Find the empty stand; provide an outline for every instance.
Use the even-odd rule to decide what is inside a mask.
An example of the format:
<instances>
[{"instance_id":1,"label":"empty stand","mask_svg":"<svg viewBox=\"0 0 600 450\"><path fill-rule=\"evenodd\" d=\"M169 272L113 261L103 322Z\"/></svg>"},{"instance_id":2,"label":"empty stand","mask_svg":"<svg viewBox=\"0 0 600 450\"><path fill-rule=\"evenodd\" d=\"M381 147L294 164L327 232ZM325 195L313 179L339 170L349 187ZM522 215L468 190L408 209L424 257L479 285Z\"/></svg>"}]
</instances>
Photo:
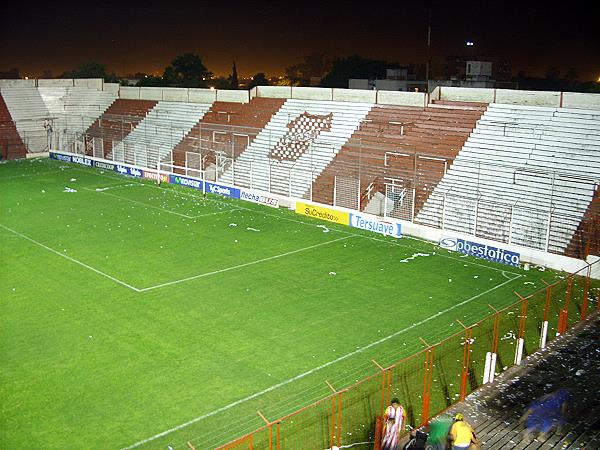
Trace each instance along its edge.
<instances>
[{"instance_id":1,"label":"empty stand","mask_svg":"<svg viewBox=\"0 0 600 450\"><path fill-rule=\"evenodd\" d=\"M2 87L0 91L20 136L22 140L29 152L41 152L48 151L51 138L45 125L53 120L37 88L33 87Z\"/></svg>"},{"instance_id":2,"label":"empty stand","mask_svg":"<svg viewBox=\"0 0 600 450\"><path fill-rule=\"evenodd\" d=\"M497 240L554 252L563 253L580 223L597 187L600 170L600 114L592 111L509 105L491 104L448 171L427 201L417 218L417 222Z\"/></svg>"},{"instance_id":3,"label":"empty stand","mask_svg":"<svg viewBox=\"0 0 600 450\"><path fill-rule=\"evenodd\" d=\"M311 101L288 99L254 140L239 156L234 164L223 174L222 181L238 185L296 197L310 196L313 181L331 161L350 137L373 106L367 103L347 103L324 101Z\"/></svg>"},{"instance_id":4,"label":"empty stand","mask_svg":"<svg viewBox=\"0 0 600 450\"><path fill-rule=\"evenodd\" d=\"M133 131L126 136L124 140L114 145L112 159L144 167L156 168L158 162L170 154L177 144L187 135L190 130L204 115L209 108L210 104L159 101L155 106L137 126Z\"/></svg>"},{"instance_id":5,"label":"empty stand","mask_svg":"<svg viewBox=\"0 0 600 450\"><path fill-rule=\"evenodd\" d=\"M53 147L58 148L67 148L115 101L116 96L112 93L84 87L39 87L38 90L52 118L53 138Z\"/></svg>"},{"instance_id":6,"label":"empty stand","mask_svg":"<svg viewBox=\"0 0 600 450\"><path fill-rule=\"evenodd\" d=\"M566 255L581 259L585 259L589 255L600 255L600 187L597 187L592 200L588 206L583 219L579 224L577 229L572 238L565 252Z\"/></svg>"},{"instance_id":7,"label":"empty stand","mask_svg":"<svg viewBox=\"0 0 600 450\"><path fill-rule=\"evenodd\" d=\"M86 154L111 159L114 144L123 141L129 134L146 116L156 105L157 101L143 100L117 99L85 132L85 150Z\"/></svg>"},{"instance_id":8,"label":"empty stand","mask_svg":"<svg viewBox=\"0 0 600 450\"><path fill-rule=\"evenodd\" d=\"M0 94L0 160L25 158L27 150L19 134L4 100Z\"/></svg>"},{"instance_id":9,"label":"empty stand","mask_svg":"<svg viewBox=\"0 0 600 450\"><path fill-rule=\"evenodd\" d=\"M320 202L361 209L374 214L411 220L450 165L475 125L485 107L480 105L466 107L432 107L424 108L376 105L362 122L360 128L353 134L352 138L317 180L314 187L313 199ZM342 179L342 189L338 186Z\"/></svg>"},{"instance_id":10,"label":"empty stand","mask_svg":"<svg viewBox=\"0 0 600 450\"><path fill-rule=\"evenodd\" d=\"M188 168L174 170L193 175L198 175L197 171L204 171L208 179L214 180L222 174L229 166L232 160L237 158L255 138L258 133L268 122L284 103L285 99L253 98L249 103L215 102L202 118L173 150L172 159L175 166Z\"/></svg>"}]
</instances>

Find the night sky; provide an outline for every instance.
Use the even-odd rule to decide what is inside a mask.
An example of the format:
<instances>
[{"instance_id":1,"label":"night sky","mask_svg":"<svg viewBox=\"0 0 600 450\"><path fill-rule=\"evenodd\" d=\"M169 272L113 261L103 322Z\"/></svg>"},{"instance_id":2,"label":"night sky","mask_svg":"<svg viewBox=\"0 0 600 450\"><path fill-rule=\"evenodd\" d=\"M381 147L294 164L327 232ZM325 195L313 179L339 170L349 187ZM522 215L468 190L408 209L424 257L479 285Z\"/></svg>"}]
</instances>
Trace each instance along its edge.
<instances>
[{"instance_id":1,"label":"night sky","mask_svg":"<svg viewBox=\"0 0 600 450\"><path fill-rule=\"evenodd\" d=\"M432 58L439 64L445 56L472 54L498 57L511 63L514 76L522 69L530 76L544 76L549 65L558 67L562 77L570 67L576 68L580 81L597 80L600 75L600 35L591 9L566 2L558 9L549 2L543 4L499 2L446 2L443 6L432 2L321 2L197 1L190 5L181 1L145 2L109 1L89 3L82 0L78 2L57 1L42 3L4 2L0 18L0 70L18 67L23 75L39 75L45 69L50 69L55 76L83 62L93 60L105 63L109 72L120 74L139 72L161 73L175 56L187 52L198 53L208 69L219 75L228 75L234 58L241 77L264 71L268 75L282 75L285 67L300 62L305 54L315 51L324 53L328 57L359 54L365 57L408 63L426 63L427 5L432 4ZM465 45L467 40L475 41L475 46L468 49Z\"/></svg>"}]
</instances>

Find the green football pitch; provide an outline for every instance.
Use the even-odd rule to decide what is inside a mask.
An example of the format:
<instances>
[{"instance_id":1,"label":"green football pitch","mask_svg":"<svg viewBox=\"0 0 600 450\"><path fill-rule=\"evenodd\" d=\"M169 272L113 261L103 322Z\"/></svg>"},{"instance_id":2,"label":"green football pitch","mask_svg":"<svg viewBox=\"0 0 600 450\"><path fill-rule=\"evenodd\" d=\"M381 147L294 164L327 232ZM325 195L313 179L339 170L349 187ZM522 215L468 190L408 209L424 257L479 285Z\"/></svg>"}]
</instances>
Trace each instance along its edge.
<instances>
[{"instance_id":1,"label":"green football pitch","mask_svg":"<svg viewBox=\"0 0 600 450\"><path fill-rule=\"evenodd\" d=\"M515 291L528 295L559 274L500 265L443 250L432 244L409 238L395 239L304 217L286 209L276 209L216 196L203 197L200 191L123 177L115 173L43 159L0 163L0 448L120 449L125 448L184 448L188 439L204 450L262 426L257 410L273 420L330 394L325 379L339 390L377 371L371 358L385 367L423 348L419 336L432 343L457 332L461 323L473 323L496 309L516 302Z\"/></svg>"}]
</instances>

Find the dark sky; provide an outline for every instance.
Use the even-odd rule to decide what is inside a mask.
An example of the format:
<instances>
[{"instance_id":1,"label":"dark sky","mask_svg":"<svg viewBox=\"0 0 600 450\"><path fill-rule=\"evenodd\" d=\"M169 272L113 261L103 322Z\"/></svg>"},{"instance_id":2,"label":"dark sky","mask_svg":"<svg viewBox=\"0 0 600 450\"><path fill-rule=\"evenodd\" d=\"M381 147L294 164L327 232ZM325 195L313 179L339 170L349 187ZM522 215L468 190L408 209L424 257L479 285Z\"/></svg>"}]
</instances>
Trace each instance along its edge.
<instances>
[{"instance_id":1,"label":"dark sky","mask_svg":"<svg viewBox=\"0 0 600 450\"><path fill-rule=\"evenodd\" d=\"M427 5L432 5L432 54L434 61L441 61L444 56L464 54L466 40L475 41L474 53L504 58L512 64L514 74L523 69L530 75L543 76L549 66L558 66L563 76L569 67L575 67L581 81L600 78L600 35L590 8L566 2L558 9L550 3L470 2L447 1L443 6L432 2L355 2L325 1L318 2L280 1L274 2L196 1L190 4L181 1L143 2L111 1L73 2L57 0L39 4L13 1L3 4L0 20L0 71L17 66L23 75L35 75L48 68L56 75L83 62L93 60L105 63L108 69L119 74L135 72L161 72L176 55L187 52L199 53L208 69L220 75L229 74L234 58L241 76L262 72L272 75L283 74L285 67L301 61L303 56L313 51L324 52L328 57L354 54L406 64L426 62Z\"/></svg>"}]
</instances>

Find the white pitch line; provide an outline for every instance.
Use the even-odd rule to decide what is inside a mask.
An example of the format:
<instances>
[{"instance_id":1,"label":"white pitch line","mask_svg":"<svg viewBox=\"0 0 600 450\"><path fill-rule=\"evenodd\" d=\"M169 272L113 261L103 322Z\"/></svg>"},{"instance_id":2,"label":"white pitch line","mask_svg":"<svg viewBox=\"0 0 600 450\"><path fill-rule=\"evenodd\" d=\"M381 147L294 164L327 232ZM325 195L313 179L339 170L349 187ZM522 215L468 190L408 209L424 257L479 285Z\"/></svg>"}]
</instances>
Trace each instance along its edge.
<instances>
[{"instance_id":1,"label":"white pitch line","mask_svg":"<svg viewBox=\"0 0 600 450\"><path fill-rule=\"evenodd\" d=\"M84 190L101 193L107 195L120 199L136 203L150 208L157 209L163 211L186 218L191 219L195 219L208 216L223 214L228 213L234 211L240 210L240 208L236 208L220 211L192 216L180 213L173 211L160 207L152 205L142 202L106 192L104 191L107 189L98 190L98 188L93 188L95 189L85 187ZM108 188L115 188L120 186L124 187L131 186L137 186L140 184L127 184L125 185L118 185ZM142 187L146 185L141 184Z\"/></svg>"},{"instance_id":2,"label":"white pitch line","mask_svg":"<svg viewBox=\"0 0 600 450\"><path fill-rule=\"evenodd\" d=\"M92 271L137 292L141 291L140 290L120 280L97 269L60 252L45 245L35 240L4 225L0 224L0 226L6 230L20 237L45 249L53 253L66 259Z\"/></svg>"},{"instance_id":3,"label":"white pitch line","mask_svg":"<svg viewBox=\"0 0 600 450\"><path fill-rule=\"evenodd\" d=\"M418 250L419 249L405 243L386 240L372 236L353 233L342 229L330 228L331 231L367 239L392 245L407 247ZM306 222L286 217L268 213L263 211L259 211L249 208L239 206L238 209L260 214L278 219L309 226L318 227L319 225ZM168 189L154 185L146 185L146 186L183 196L199 199L198 196L190 193L177 191L172 189ZM478 266L496 271L511 273L511 274L521 276L521 274L479 263L473 261L469 261L468 264ZM406 240L410 239L425 243L430 245L437 246L434 242L424 240L413 237L405 237L402 239ZM445 255L441 253L436 253L436 255L459 262L461 261L456 257L449 255ZM214 199L205 199L219 203L227 203Z\"/></svg>"},{"instance_id":4,"label":"white pitch line","mask_svg":"<svg viewBox=\"0 0 600 450\"><path fill-rule=\"evenodd\" d=\"M84 189L91 192L95 192L109 196L119 199L132 202L146 207L163 211L167 213L175 215L189 219L194 219L195 217L173 211L157 206L152 205L132 199L131 199L114 194L109 193L104 191L97 191L93 189L85 187Z\"/></svg>"},{"instance_id":5,"label":"white pitch line","mask_svg":"<svg viewBox=\"0 0 600 450\"><path fill-rule=\"evenodd\" d=\"M90 188L91 187L86 187L83 189L99 192L103 192L107 190L120 188L122 187L141 186L137 183L132 183L126 184L121 183L117 184L109 185L107 186L106 184L100 187Z\"/></svg>"},{"instance_id":6,"label":"white pitch line","mask_svg":"<svg viewBox=\"0 0 600 450\"><path fill-rule=\"evenodd\" d=\"M122 448L121 450L130 450L179 430L207 418L235 407L241 404L286 385L303 378L313 373L330 366L389 340L403 333L428 322L435 318L447 313L501 287L510 282L524 276L517 273L517 276L493 287L483 292L452 306L408 327L405 328L360 348L319 366L251 395L233 402L222 407L202 415L176 426L150 437L137 442L127 447Z\"/></svg>"},{"instance_id":7,"label":"white pitch line","mask_svg":"<svg viewBox=\"0 0 600 450\"><path fill-rule=\"evenodd\" d=\"M233 266L218 270L184 278L179 280L176 280L145 288L139 289L140 292L143 292L163 287L181 283L226 272L242 268L263 262L280 258L305 251L318 247L331 244L343 240L349 239L355 236L346 236L337 239L317 244L299 249L276 255Z\"/></svg>"},{"instance_id":8,"label":"white pitch line","mask_svg":"<svg viewBox=\"0 0 600 450\"><path fill-rule=\"evenodd\" d=\"M54 171L43 171L45 172L41 172L29 174L1 177L0 176L0 181L5 180L11 180L24 178L31 177L47 175L54 175L57 173Z\"/></svg>"}]
</instances>

